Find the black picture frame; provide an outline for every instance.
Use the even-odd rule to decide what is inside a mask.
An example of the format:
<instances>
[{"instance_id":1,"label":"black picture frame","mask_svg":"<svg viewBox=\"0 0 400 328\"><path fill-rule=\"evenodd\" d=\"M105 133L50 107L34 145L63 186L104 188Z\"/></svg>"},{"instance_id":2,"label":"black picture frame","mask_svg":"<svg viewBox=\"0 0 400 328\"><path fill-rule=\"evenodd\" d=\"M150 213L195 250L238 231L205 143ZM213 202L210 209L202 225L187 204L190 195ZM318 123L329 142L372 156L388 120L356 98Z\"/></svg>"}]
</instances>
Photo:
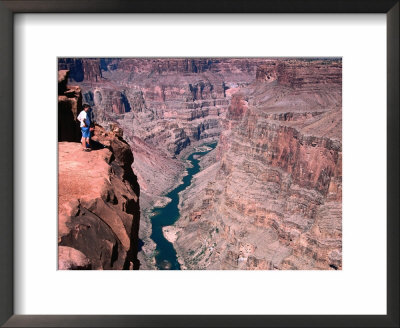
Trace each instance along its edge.
<instances>
[{"instance_id":1,"label":"black picture frame","mask_svg":"<svg viewBox=\"0 0 400 328\"><path fill-rule=\"evenodd\" d=\"M0 158L0 323L6 327L157 327L165 326L188 327L206 326L211 327L349 327L399 327L399 158L399 0L279 0L220 0L185 1L181 0L141 0L137 1L119 0L66 0L62 1L50 0L0 0L0 62L2 66L0 76L0 148L2 152ZM14 163L13 126L13 22L15 13L385 13L387 17L387 315L302 315L282 316L278 315L234 316L219 315L207 316L198 315L192 316L119 315L115 316L63 315L14 315L13 244L13 207L19 205L13 189Z\"/></svg>"}]
</instances>

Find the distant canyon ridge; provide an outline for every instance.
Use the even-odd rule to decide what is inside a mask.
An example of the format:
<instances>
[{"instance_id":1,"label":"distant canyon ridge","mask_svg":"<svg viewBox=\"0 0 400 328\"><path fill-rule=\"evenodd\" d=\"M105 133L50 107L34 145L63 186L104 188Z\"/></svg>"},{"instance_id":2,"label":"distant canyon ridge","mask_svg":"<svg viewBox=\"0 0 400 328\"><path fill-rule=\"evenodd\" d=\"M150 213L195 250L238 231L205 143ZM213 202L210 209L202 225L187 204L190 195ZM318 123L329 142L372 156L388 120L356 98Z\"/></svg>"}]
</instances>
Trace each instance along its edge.
<instances>
[{"instance_id":1,"label":"distant canyon ridge","mask_svg":"<svg viewBox=\"0 0 400 328\"><path fill-rule=\"evenodd\" d=\"M110 263L121 263L120 268L156 269L155 244L150 237L152 229L151 218L154 208L168 204L166 194L180 184L188 166L187 156L202 145L218 141L216 148L200 159L201 171L194 176L191 185L179 194L179 219L165 230L165 236L174 246L181 269L251 269L272 270L303 269L338 270L342 269L342 62L339 58L58 58L59 73L66 75L59 82L59 131L62 135L62 148L72 153L77 151L67 143L79 138L79 128L67 126L64 122L75 118L83 102L91 104L101 140L105 140L113 146L102 155L114 169L109 175L117 187L101 191L105 203L118 209L125 219L118 223L119 235L112 232L114 244L103 243L109 250ZM73 225L69 225L62 246L73 248ZM81 244L78 256L84 267L91 261ZM95 216L88 206L95 206L88 200L85 209L89 216ZM91 268L100 268L102 259L97 259ZM102 164L98 172L110 172ZM130 159L122 161L122 153ZM75 252L64 247L63 252ZM78 224L85 224L80 216ZM129 176L129 184L123 176Z\"/></svg>"}]
</instances>

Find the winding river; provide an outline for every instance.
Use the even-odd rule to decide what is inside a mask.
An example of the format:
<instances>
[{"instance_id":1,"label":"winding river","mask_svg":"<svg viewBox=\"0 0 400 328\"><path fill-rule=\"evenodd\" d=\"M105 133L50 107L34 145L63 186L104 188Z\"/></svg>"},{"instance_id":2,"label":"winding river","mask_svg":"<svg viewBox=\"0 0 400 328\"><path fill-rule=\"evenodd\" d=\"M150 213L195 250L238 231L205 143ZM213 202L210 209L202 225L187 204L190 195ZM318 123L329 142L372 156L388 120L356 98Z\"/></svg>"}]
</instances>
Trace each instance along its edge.
<instances>
[{"instance_id":1,"label":"winding river","mask_svg":"<svg viewBox=\"0 0 400 328\"><path fill-rule=\"evenodd\" d=\"M180 215L178 206L179 202L179 193L188 187L192 181L192 177L200 171L199 161L199 157L203 156L216 147L217 143L213 143L199 147L192 153L190 155L187 160L191 163L191 167L186 169L187 175L183 177L183 181L180 185L165 196L172 200L164 207L160 208L155 208L153 211L153 215L151 219L152 225L152 231L151 238L156 244L156 264L159 270L180 270L180 265L177 260L176 252L173 246L164 236L162 230L163 227L173 225L178 219Z\"/></svg>"}]
</instances>

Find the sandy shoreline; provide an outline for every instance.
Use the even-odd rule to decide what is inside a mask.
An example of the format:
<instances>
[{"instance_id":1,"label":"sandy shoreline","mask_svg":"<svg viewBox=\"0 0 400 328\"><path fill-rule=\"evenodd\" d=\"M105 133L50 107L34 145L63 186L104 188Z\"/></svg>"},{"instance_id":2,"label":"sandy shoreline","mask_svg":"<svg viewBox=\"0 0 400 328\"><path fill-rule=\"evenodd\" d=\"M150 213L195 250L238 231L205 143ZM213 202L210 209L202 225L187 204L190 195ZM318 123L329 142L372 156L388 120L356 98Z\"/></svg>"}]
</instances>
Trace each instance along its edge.
<instances>
[{"instance_id":1,"label":"sandy shoreline","mask_svg":"<svg viewBox=\"0 0 400 328\"><path fill-rule=\"evenodd\" d=\"M162 228L163 234L164 236L169 242L174 243L176 240L178 236L177 237L178 232L182 229L172 226L166 226Z\"/></svg>"}]
</instances>

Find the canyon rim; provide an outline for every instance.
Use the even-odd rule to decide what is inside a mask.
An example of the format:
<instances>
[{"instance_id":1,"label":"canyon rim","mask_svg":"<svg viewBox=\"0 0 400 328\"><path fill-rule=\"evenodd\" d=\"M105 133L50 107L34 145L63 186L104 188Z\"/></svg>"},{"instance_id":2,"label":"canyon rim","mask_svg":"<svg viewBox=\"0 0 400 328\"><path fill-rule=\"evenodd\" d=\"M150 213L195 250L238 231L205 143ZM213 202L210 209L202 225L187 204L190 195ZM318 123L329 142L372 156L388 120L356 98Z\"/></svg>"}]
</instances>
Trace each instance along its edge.
<instances>
[{"instance_id":1,"label":"canyon rim","mask_svg":"<svg viewBox=\"0 0 400 328\"><path fill-rule=\"evenodd\" d=\"M159 270L342 270L342 58L214 58L58 58L58 269L63 270L120 270L124 269ZM83 151L79 118L84 104L90 105L94 123L91 134L91 151Z\"/></svg>"}]
</instances>

